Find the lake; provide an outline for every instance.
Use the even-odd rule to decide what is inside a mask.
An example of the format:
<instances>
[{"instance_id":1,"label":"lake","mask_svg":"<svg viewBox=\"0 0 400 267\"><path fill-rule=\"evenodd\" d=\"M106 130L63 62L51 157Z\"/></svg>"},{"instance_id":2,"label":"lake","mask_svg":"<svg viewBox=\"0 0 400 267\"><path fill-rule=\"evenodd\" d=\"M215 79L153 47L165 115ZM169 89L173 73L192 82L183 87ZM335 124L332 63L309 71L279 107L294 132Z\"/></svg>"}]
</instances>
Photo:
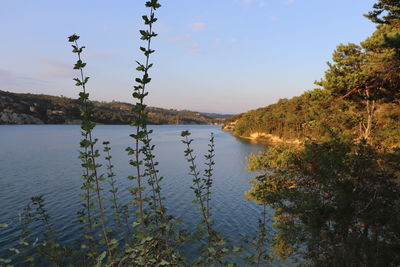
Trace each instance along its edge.
<instances>
[{"instance_id":1,"label":"lake","mask_svg":"<svg viewBox=\"0 0 400 267\"><path fill-rule=\"evenodd\" d=\"M55 227L61 234L61 242L71 243L76 239L79 228L76 211L80 209L80 187L82 182L79 155L80 127L77 125L2 125L0 129L0 223L5 223L12 219L18 221L18 213L22 211L32 196L43 195L49 212ZM212 205L216 229L233 244L239 244L245 235L253 236L257 228L257 223L260 213L260 207L254 203L244 199L244 192L250 188L248 182L253 175L245 170L246 158L250 153L256 153L264 148L233 137L230 133L222 131L219 126L150 126L155 131L152 135L156 158L160 163L159 167L161 175L165 177L161 185L169 212L182 220L182 226L191 230L197 225L199 214L197 206L192 203L194 196L191 189L192 177L188 175L189 171L183 152L185 148L181 141L180 133L184 130L190 130L194 139L193 148L197 157L197 165L204 169L203 156L206 152L210 133L214 132L216 151L215 160L216 164L212 194ZM128 164L129 158L124 148L133 144L133 140L129 136L133 128L129 126L99 125L95 128L94 136L100 140L99 144L106 140L111 142L113 160L120 190L120 197L123 202L129 203L131 196L125 188L132 185L127 176L135 174L133 168ZM0 229L0 258L9 255L8 249L17 242L20 229L15 222L13 227Z\"/></svg>"}]
</instances>

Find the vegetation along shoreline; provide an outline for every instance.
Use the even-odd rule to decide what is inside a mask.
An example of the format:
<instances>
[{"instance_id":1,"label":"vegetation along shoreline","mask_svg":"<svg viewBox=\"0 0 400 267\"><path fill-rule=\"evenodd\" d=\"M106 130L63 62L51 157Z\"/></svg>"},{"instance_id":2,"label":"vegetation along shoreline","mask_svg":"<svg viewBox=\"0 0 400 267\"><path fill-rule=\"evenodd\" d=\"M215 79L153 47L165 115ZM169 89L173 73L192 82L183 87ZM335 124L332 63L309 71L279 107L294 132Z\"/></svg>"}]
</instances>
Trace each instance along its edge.
<instances>
[{"instance_id":1,"label":"vegetation along shoreline","mask_svg":"<svg viewBox=\"0 0 400 267\"><path fill-rule=\"evenodd\" d=\"M21 94L3 91L0 90L0 124L81 124L81 118L80 108L82 105L78 100L69 98L62 96L56 96L32 94ZM147 107L149 124L158 125L192 124L207 125L221 125L225 118L232 116L227 114L208 113L185 110L169 109L154 107ZM134 115L132 112L133 105L128 103L113 101L109 102L89 101L94 110L92 119L99 124L104 124L127 125L131 122Z\"/></svg>"}]
</instances>

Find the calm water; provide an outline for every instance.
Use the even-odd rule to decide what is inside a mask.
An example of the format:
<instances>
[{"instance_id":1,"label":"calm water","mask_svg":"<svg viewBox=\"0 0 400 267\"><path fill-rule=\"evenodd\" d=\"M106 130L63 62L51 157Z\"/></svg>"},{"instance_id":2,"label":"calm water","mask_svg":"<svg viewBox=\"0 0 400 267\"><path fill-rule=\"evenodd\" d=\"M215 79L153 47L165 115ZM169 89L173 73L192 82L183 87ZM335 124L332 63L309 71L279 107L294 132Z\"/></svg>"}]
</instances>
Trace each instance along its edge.
<instances>
[{"instance_id":1,"label":"calm water","mask_svg":"<svg viewBox=\"0 0 400 267\"><path fill-rule=\"evenodd\" d=\"M73 242L76 238L79 227L76 212L80 207L81 168L78 157L80 134L79 126L71 125L26 125L24 126L0 126L0 224L17 217L32 196L43 195L56 229L62 234L62 242ZM249 189L248 182L252 175L245 170L246 163L245 158L252 152L263 151L262 147L244 142L220 130L219 126L154 126L153 142L156 146L155 153L159 162L160 172L165 178L162 185L167 207L172 214L181 219L184 227L191 229L196 225L199 216L197 207L192 203L193 193L190 189L192 179L188 174L188 166L183 155L184 146L181 142L180 131L190 130L195 141L193 147L198 155L197 164L202 167L202 156L206 151L210 133L214 132L216 144L216 163L212 201L213 209L217 229L234 244L238 244L243 236L254 234L260 210L256 204L244 200L244 192ZM133 174L125 148L133 142L128 136L132 128L128 126L114 126L98 125L94 135L102 141L107 140L111 141L113 161L121 189L130 186L130 182L126 177ZM7 255L7 251L18 239L19 227L11 227L6 229L0 229L0 257ZM121 190L120 198L128 204L130 197L127 191Z\"/></svg>"}]
</instances>

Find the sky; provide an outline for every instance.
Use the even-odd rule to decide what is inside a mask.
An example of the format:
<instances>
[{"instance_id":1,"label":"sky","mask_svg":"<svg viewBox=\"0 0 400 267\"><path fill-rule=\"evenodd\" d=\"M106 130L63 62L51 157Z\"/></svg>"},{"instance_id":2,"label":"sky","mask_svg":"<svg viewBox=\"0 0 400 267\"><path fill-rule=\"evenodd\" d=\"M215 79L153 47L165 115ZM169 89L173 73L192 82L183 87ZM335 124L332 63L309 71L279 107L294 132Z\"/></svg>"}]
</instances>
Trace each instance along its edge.
<instances>
[{"instance_id":1,"label":"sky","mask_svg":"<svg viewBox=\"0 0 400 267\"><path fill-rule=\"evenodd\" d=\"M150 93L146 100L148 105L160 107L232 114L242 112L271 104L282 98L289 98L315 88L314 81L321 79L335 47L341 43L361 42L374 31L375 25L362 16L372 9L373 0L161 0L162 7L157 10L158 21L155 29L159 36L153 41L153 49L157 50L151 60L154 64L150 74L153 80L148 88ZM86 73L91 79L88 85L91 99L103 101L119 101L134 103L131 95L135 79L138 75L135 60L143 61L143 56L138 48L143 44L140 40L139 30L143 28L141 16L147 13L143 0L34 0L0 0L0 90L25 93L46 94L76 98L79 92L72 79L78 75L72 68L76 59L67 40L68 36L75 33L81 36L80 44L87 47L82 57L87 64Z\"/></svg>"}]
</instances>

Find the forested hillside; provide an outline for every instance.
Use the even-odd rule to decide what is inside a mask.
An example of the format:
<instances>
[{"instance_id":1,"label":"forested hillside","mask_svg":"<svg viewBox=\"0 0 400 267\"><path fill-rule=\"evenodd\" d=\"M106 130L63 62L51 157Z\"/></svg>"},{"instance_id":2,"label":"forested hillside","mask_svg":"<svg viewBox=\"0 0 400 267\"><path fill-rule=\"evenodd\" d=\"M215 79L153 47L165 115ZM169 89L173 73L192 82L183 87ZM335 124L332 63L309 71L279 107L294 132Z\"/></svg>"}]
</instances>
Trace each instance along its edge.
<instances>
[{"instance_id":1,"label":"forested hillside","mask_svg":"<svg viewBox=\"0 0 400 267\"><path fill-rule=\"evenodd\" d=\"M247 197L274 210L274 231L271 246L273 253L282 259L292 255L301 255L310 266L399 266L400 262L400 104L400 0L379 0L365 17L377 24L376 32L359 44L341 44L336 49L323 78L315 84L321 87L290 99L282 99L278 103L230 118L225 124L238 136L255 136L256 131L264 134L257 134L267 139L280 138L283 144L270 146L267 151L249 157L248 170L258 172L251 182L252 188L247 193ZM297 146L288 145L298 138Z\"/></svg>"},{"instance_id":2,"label":"forested hillside","mask_svg":"<svg viewBox=\"0 0 400 267\"><path fill-rule=\"evenodd\" d=\"M229 125L236 136L249 137L256 133L264 133L273 135L288 141L296 139L303 140L310 138L318 140L325 140L329 135L328 129L339 132L346 136L356 138L364 134L364 121L368 120L362 103L349 101L335 97L329 90L321 89L317 89L306 92L300 96L289 99L281 99L277 103L226 119L224 127L229 129ZM380 142L385 145L392 146L400 144L400 117L399 98L391 102L377 101L371 129L371 140L375 142Z\"/></svg>"},{"instance_id":3,"label":"forested hillside","mask_svg":"<svg viewBox=\"0 0 400 267\"><path fill-rule=\"evenodd\" d=\"M78 100L72 99L61 96L61 97L45 95L25 94L18 94L4 91L0 91L0 124L62 124L66 123L73 124L80 123L81 115L80 109L83 104ZM183 110L167 109L152 107L147 107L149 124L221 124L228 115L223 115L211 113L202 113ZM132 120L133 113L132 111L133 105L127 103L117 102L103 102L93 101L89 103L93 109L93 121L98 123L109 124L129 124Z\"/></svg>"},{"instance_id":4,"label":"forested hillside","mask_svg":"<svg viewBox=\"0 0 400 267\"><path fill-rule=\"evenodd\" d=\"M263 133L264 138L270 135L286 140L298 139L303 140L310 138L317 140L322 140L329 135L326 129L354 138L364 138L374 143L391 146L400 145L400 106L399 47L399 21L391 19L391 23L379 23L375 32L364 41L359 44L340 44L333 53L332 62L328 63L328 69L322 79L315 84L320 87L306 92L300 96L289 99L281 99L277 103L229 118L225 122L224 127L239 136L249 137L257 133ZM373 21L377 21L372 13L368 15ZM382 14L388 12L384 10Z\"/></svg>"},{"instance_id":5,"label":"forested hillside","mask_svg":"<svg viewBox=\"0 0 400 267\"><path fill-rule=\"evenodd\" d=\"M246 223L240 224L229 209L223 211L214 207L215 193L223 196L222 204L228 208L228 198L224 198L237 185L231 175L233 165L242 166L236 160L221 166L216 156L224 146L215 146L220 141L211 133L203 165L197 165L200 159L189 130L181 131L183 156L186 160L193 198L190 208L180 210L193 218L196 224L188 230L172 214L169 202L176 199L166 197L173 183L162 175L149 123L213 123L222 119L213 115L182 111L147 108L145 100L148 93L146 85L151 82L152 40L157 36L152 25L158 20L155 11L162 6L157 0L145 1L149 14L142 17L146 30L140 30L140 38L146 44L140 47L144 57L144 61L137 61L140 78L136 78L133 93L136 104L91 102L86 90L85 47L80 44L80 37L75 34L68 37L77 61L73 68L80 72L80 78L75 78L76 86L80 88L79 101L61 97L14 94L0 91L0 120L32 120L36 123L72 123L81 119L79 159L82 169L81 204L75 211L78 236L75 240L66 229L71 227L54 223L45 203L45 195L32 197L30 203L9 224L1 223L0 228L6 228L7 233L15 233L13 226L18 223L17 231L21 231L16 246L9 249L15 256L0 259L0 263L11 264L17 259L16 266L242 266L274 266L289 258L289 265L324 267L400 267L400 0L378 0L366 17L377 25L375 33L359 44L342 44L337 47L322 79L315 84L320 87L290 99L283 99L272 105L234 116L226 120L224 128L241 137L262 138L279 143L247 157L251 188L245 193L246 199L254 201L259 207L248 207L259 212L259 216L246 216ZM131 142L125 150L129 156L130 174L126 183L119 180L118 170L114 170L114 159L109 141L104 140L102 150L95 123L132 123ZM217 229L218 225L225 226L230 220L240 227L248 227L255 230L251 236L245 236L240 246ZM214 165L229 171L220 173L229 179L217 181L224 186L218 193L214 187ZM177 157L175 147L169 146L164 153L167 157ZM25 155L19 161L29 161L29 167L34 166ZM186 200L181 198L178 205L183 208ZM237 202L232 202L231 210L238 208ZM44 168L52 162L44 160ZM30 180L36 176L25 173ZM123 189L129 198L122 197ZM189 247L187 258L183 252ZM179 189L180 197L186 192ZM178 176L168 172L173 179ZM237 154L243 155L242 148Z\"/></svg>"}]
</instances>

